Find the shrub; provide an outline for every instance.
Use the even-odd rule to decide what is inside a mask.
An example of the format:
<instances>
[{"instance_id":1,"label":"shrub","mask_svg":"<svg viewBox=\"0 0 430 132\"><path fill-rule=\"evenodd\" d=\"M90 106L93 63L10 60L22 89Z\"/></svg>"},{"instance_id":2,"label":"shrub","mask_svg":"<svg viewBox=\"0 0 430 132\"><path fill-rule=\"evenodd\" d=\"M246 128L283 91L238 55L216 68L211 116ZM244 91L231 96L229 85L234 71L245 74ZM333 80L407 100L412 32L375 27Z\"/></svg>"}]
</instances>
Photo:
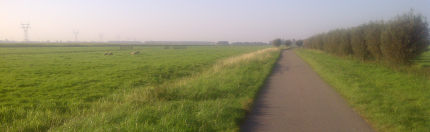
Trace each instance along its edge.
<instances>
[{"instance_id":1,"label":"shrub","mask_svg":"<svg viewBox=\"0 0 430 132\"><path fill-rule=\"evenodd\" d=\"M332 30L330 31L324 35L323 40L325 44L324 47L324 51L330 54L335 54L336 52L336 45L339 44L334 41L337 40L336 36L335 36L337 32L334 30Z\"/></svg>"},{"instance_id":2,"label":"shrub","mask_svg":"<svg viewBox=\"0 0 430 132\"><path fill-rule=\"evenodd\" d=\"M305 48L321 50L327 53L339 56L348 56L353 55L363 61L373 57L379 60L383 59L395 65L411 65L423 52L427 51L430 43L430 40L428 24L425 17L420 14L414 14L412 9L411 12L399 15L392 20L385 23L382 21L372 21L367 24L364 24L354 28L340 29L332 30L326 33L318 34L308 38L304 42Z\"/></svg>"},{"instance_id":3,"label":"shrub","mask_svg":"<svg viewBox=\"0 0 430 132\"><path fill-rule=\"evenodd\" d=\"M296 40L296 44L299 48L300 47L303 45L304 41L302 40L298 40L297 42Z\"/></svg>"},{"instance_id":4,"label":"shrub","mask_svg":"<svg viewBox=\"0 0 430 132\"><path fill-rule=\"evenodd\" d=\"M428 50L429 42L429 31L428 24L425 17L420 14L414 14L412 9L410 12L405 14L396 16L393 20L389 21L387 24L386 30L382 33L381 44L381 50L384 56L391 64L398 65L410 65L414 59L416 59L424 52Z\"/></svg>"},{"instance_id":5,"label":"shrub","mask_svg":"<svg viewBox=\"0 0 430 132\"><path fill-rule=\"evenodd\" d=\"M354 53L354 55L357 59L361 59L363 62L366 58L367 60L370 56L370 52L367 47L365 37L365 31L367 30L367 26L368 25L365 24L361 25L352 29L351 30L351 46Z\"/></svg>"},{"instance_id":6,"label":"shrub","mask_svg":"<svg viewBox=\"0 0 430 132\"><path fill-rule=\"evenodd\" d=\"M365 33L365 39L367 48L373 57L379 60L383 57L383 55L380 49L381 41L381 33L382 33L384 29L384 25L383 21L372 21L368 23L367 26Z\"/></svg>"},{"instance_id":7,"label":"shrub","mask_svg":"<svg viewBox=\"0 0 430 132\"><path fill-rule=\"evenodd\" d=\"M353 51L350 43L351 37L351 30L349 29L340 29L342 30L338 30L340 31L339 40L340 42L338 48L338 55L343 56L348 56L353 54Z\"/></svg>"},{"instance_id":8,"label":"shrub","mask_svg":"<svg viewBox=\"0 0 430 132\"><path fill-rule=\"evenodd\" d=\"M313 37L311 37L306 39L303 41L303 43L305 48L310 49L314 49L312 45L312 41Z\"/></svg>"},{"instance_id":9,"label":"shrub","mask_svg":"<svg viewBox=\"0 0 430 132\"><path fill-rule=\"evenodd\" d=\"M304 40L304 47L310 49L314 49L312 45L312 41L313 37L311 37Z\"/></svg>"},{"instance_id":10,"label":"shrub","mask_svg":"<svg viewBox=\"0 0 430 132\"><path fill-rule=\"evenodd\" d=\"M320 35L316 35L314 40L314 44L317 50L319 50L323 51L324 49L324 45L323 38L324 34L318 34Z\"/></svg>"}]
</instances>

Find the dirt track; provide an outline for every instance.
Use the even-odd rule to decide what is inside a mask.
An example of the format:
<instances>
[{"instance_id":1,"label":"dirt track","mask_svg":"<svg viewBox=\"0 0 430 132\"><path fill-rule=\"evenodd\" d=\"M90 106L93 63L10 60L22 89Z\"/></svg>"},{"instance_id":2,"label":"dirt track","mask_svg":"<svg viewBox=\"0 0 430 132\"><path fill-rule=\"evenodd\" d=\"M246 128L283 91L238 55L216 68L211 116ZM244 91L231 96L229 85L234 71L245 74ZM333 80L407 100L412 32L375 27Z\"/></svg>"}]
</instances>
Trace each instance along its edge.
<instances>
[{"instance_id":1,"label":"dirt track","mask_svg":"<svg viewBox=\"0 0 430 132\"><path fill-rule=\"evenodd\" d=\"M250 132L258 131L267 132L290 132L294 131L305 132L321 132L325 131L330 132L363 132L372 131L371 127L353 109L348 106L343 98L329 85L323 80L319 76L307 63L302 60L291 50L283 50L281 55L266 83L255 101L251 114L248 115L241 127L241 131Z\"/></svg>"}]
</instances>

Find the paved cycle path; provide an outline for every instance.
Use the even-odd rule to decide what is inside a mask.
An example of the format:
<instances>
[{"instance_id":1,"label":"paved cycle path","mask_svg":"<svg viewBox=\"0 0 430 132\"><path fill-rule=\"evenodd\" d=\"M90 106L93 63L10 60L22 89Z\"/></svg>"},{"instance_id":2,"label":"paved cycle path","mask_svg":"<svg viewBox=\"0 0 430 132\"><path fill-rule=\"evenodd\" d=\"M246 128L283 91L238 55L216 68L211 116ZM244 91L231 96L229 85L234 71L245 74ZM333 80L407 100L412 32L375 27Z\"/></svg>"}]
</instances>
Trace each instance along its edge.
<instances>
[{"instance_id":1,"label":"paved cycle path","mask_svg":"<svg viewBox=\"0 0 430 132\"><path fill-rule=\"evenodd\" d=\"M265 85L261 90L254 103L251 113L246 117L245 121L241 126L241 131L248 132L292 132L296 131L301 132L369 132L373 131L366 121L360 117L358 113L348 106L345 100L329 85L305 62L298 57L292 50L283 50L279 59L274 68Z\"/></svg>"}]
</instances>

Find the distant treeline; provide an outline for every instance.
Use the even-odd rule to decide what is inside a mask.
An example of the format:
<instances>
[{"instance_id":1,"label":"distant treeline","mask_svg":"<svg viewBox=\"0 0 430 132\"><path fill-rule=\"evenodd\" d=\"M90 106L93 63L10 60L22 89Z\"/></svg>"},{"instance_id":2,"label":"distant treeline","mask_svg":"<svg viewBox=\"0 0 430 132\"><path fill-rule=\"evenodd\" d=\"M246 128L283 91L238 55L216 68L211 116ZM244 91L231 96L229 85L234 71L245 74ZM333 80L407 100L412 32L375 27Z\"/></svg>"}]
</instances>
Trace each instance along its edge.
<instances>
[{"instance_id":1,"label":"distant treeline","mask_svg":"<svg viewBox=\"0 0 430 132\"><path fill-rule=\"evenodd\" d=\"M54 43L50 42L52 43L0 43L0 47L87 47L104 46L118 46L122 44L117 44L99 43Z\"/></svg>"},{"instance_id":2,"label":"distant treeline","mask_svg":"<svg viewBox=\"0 0 430 132\"><path fill-rule=\"evenodd\" d=\"M205 41L145 41L144 44L215 44L215 42Z\"/></svg>"},{"instance_id":3,"label":"distant treeline","mask_svg":"<svg viewBox=\"0 0 430 132\"><path fill-rule=\"evenodd\" d=\"M54 43L50 42L52 43L0 43L0 47L94 47L113 46L122 46L126 45L141 46L161 46L172 45L170 46L178 45L197 46L215 46L218 44L160 44L156 43L152 44L134 43Z\"/></svg>"},{"instance_id":4,"label":"distant treeline","mask_svg":"<svg viewBox=\"0 0 430 132\"><path fill-rule=\"evenodd\" d=\"M414 60L418 59L423 52L428 51L428 47L430 43L429 29L429 25L425 17L420 14L415 14L412 9L409 13L405 13L402 15L398 15L391 20L385 22L383 21L371 21L368 23L363 24L356 27L338 29L332 30L326 33L321 33L308 38L304 40L304 46L309 49L320 50L333 55L340 56L351 56L361 60L370 60L385 61L395 65L411 65Z\"/></svg>"},{"instance_id":5,"label":"distant treeline","mask_svg":"<svg viewBox=\"0 0 430 132\"><path fill-rule=\"evenodd\" d=\"M259 42L233 42L232 45L267 45L267 43Z\"/></svg>"}]
</instances>

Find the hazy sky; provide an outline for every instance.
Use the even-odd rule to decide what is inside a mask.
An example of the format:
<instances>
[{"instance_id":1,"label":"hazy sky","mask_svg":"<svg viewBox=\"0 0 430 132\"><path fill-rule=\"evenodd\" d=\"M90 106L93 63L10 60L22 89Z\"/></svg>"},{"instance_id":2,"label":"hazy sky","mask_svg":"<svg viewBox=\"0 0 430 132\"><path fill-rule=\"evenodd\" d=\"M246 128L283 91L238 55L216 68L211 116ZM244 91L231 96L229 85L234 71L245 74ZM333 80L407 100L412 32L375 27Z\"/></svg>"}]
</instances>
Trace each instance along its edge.
<instances>
[{"instance_id":1,"label":"hazy sky","mask_svg":"<svg viewBox=\"0 0 430 132\"><path fill-rule=\"evenodd\" d=\"M227 41L231 42L244 41L258 41L267 42L275 38L292 39L303 39L318 33L325 32L337 28L357 26L371 20L389 20L398 14L402 14L414 8L415 12L421 13L430 19L430 0L311 0L217 0L114 0L0 0L0 40L8 39L18 41L23 41L24 32L21 26L21 21L25 23L30 22L29 37L31 41L43 41L50 40L75 41L73 30L79 29L79 41L99 41L99 33L104 33L103 41L117 40L116 36L120 34L120 40L125 41L127 37L131 40L175 41Z\"/></svg>"}]
</instances>

